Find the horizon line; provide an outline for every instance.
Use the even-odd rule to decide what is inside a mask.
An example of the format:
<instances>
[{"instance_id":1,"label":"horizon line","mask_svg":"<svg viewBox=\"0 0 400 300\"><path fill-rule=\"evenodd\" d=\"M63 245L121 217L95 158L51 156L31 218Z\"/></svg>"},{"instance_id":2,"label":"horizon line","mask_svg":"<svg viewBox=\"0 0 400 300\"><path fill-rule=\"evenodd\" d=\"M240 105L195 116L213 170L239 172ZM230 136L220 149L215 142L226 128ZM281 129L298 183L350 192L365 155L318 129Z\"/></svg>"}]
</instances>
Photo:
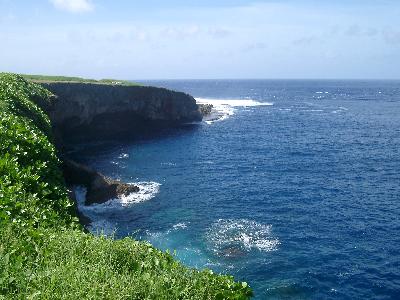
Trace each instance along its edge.
<instances>
[{"instance_id":1,"label":"horizon line","mask_svg":"<svg viewBox=\"0 0 400 300\"><path fill-rule=\"evenodd\" d=\"M290 81L303 81L307 80L314 81L400 81L400 78L371 78L373 77L365 78L358 77L350 78L334 78L336 77L320 78L306 77L302 78L298 77L275 77L277 78L270 77L238 78L240 77L234 78L211 78L170 78L148 78L124 79L121 77L105 76L95 76L73 75L59 74L55 75L51 74L35 73L21 73L13 71L0 71L0 73L13 73L22 75L45 76L77 77L84 79L92 79L96 80L109 79L121 80L132 81L185 81L207 81L211 80L218 81L228 80L235 81L267 80L276 81L281 81L285 80Z\"/></svg>"},{"instance_id":2,"label":"horizon line","mask_svg":"<svg viewBox=\"0 0 400 300\"><path fill-rule=\"evenodd\" d=\"M152 78L142 79L136 78L138 79L121 79L119 80L136 81L185 81L183 80L192 81L206 81L213 80L217 81L230 80L235 81L268 80L272 80L281 81L285 80L290 81L301 81L305 80L316 81L400 81L400 78Z\"/></svg>"}]
</instances>

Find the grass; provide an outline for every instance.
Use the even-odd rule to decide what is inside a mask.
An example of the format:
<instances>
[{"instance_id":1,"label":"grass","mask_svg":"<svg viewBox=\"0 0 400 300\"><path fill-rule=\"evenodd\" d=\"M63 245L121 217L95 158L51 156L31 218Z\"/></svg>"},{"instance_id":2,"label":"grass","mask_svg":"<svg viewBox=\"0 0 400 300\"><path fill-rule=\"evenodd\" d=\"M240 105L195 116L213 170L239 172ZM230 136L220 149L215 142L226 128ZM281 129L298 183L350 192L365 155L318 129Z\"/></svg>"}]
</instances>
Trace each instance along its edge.
<instances>
[{"instance_id":1,"label":"grass","mask_svg":"<svg viewBox=\"0 0 400 300\"><path fill-rule=\"evenodd\" d=\"M198 271L184 267L170 255L154 249L151 245L128 238L115 241L105 237L97 237L77 231L66 231L42 230L40 238L36 239L35 243L37 255L26 259L20 255L8 256L5 262L9 262L8 266L0 265L3 270L2 278L8 286L12 285L14 293L8 294L7 298L28 298L35 294L43 299L194 299L244 299L245 284L235 284L229 276L215 276L211 271ZM20 246L20 241L25 236L16 236L14 232L10 231L1 236L1 242L7 242L8 246L5 250L9 253ZM0 249L0 256L5 256Z\"/></svg>"},{"instance_id":2,"label":"grass","mask_svg":"<svg viewBox=\"0 0 400 300\"><path fill-rule=\"evenodd\" d=\"M23 74L24 75L20 75L25 79L34 82L40 83L57 82L63 82L82 83L105 84L113 85L134 86L140 85L140 84L133 82L124 80L110 79L103 79L99 80L82 78L80 77L58 76L37 75L33 75Z\"/></svg>"},{"instance_id":3,"label":"grass","mask_svg":"<svg viewBox=\"0 0 400 300\"><path fill-rule=\"evenodd\" d=\"M67 191L60 170L60 162L53 144L49 119L43 110L50 104L53 98L52 94L40 86L30 82L18 75L2 73L0 77L0 284L0 299L248 299L252 293L246 282L235 282L231 276L219 275L207 270L201 271L185 267L170 254L156 249L146 242L141 242L128 238L116 240L83 232L75 215L74 205L67 196Z\"/></svg>"}]
</instances>

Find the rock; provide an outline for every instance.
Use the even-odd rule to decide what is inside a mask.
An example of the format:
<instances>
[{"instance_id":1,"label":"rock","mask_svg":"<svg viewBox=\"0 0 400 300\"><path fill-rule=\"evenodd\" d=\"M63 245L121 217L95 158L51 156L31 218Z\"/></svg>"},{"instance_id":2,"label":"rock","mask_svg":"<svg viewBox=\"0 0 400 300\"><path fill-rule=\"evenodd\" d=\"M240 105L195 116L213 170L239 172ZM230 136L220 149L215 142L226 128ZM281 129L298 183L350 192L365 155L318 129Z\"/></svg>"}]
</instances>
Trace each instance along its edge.
<instances>
[{"instance_id":1,"label":"rock","mask_svg":"<svg viewBox=\"0 0 400 300\"><path fill-rule=\"evenodd\" d=\"M83 185L87 188L86 203L84 204L89 205L95 203L103 203L111 199L129 195L131 193L139 191L139 187L133 185L110 179L98 172L86 166L77 163L66 158L63 163L63 171L65 180L68 185Z\"/></svg>"},{"instance_id":2,"label":"rock","mask_svg":"<svg viewBox=\"0 0 400 300\"><path fill-rule=\"evenodd\" d=\"M211 104L198 104L199 108L199 110L202 116L206 116L211 114L213 107L213 105Z\"/></svg>"},{"instance_id":3,"label":"rock","mask_svg":"<svg viewBox=\"0 0 400 300\"><path fill-rule=\"evenodd\" d=\"M236 258L244 256L247 253L244 251L239 247L232 245L222 249L219 254L224 257L229 258Z\"/></svg>"},{"instance_id":4,"label":"rock","mask_svg":"<svg viewBox=\"0 0 400 300\"><path fill-rule=\"evenodd\" d=\"M54 83L41 83L44 87L56 95L56 99L48 112L57 138L63 140L86 140L114 139L123 137L128 138L142 132L154 132L154 129L160 129L182 123L201 121L202 116L194 98L190 95L161 88L141 86L127 86L103 84L52 82Z\"/></svg>"},{"instance_id":5,"label":"rock","mask_svg":"<svg viewBox=\"0 0 400 300\"><path fill-rule=\"evenodd\" d=\"M95 180L92 184L91 188L88 188L86 199L86 206L95 203L103 203L111 199L117 198L123 196L127 196L132 193L139 191L139 187L134 185L128 184L113 180L103 177L104 180Z\"/></svg>"}]
</instances>

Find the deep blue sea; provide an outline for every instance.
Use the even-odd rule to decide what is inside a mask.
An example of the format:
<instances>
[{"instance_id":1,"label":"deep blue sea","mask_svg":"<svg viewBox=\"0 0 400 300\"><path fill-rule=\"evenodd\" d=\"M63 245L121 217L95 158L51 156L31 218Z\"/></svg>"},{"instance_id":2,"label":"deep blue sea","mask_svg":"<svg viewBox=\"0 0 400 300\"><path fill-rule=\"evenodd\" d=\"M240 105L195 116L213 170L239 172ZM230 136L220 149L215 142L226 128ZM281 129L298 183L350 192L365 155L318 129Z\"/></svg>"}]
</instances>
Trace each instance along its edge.
<instances>
[{"instance_id":1,"label":"deep blue sea","mask_svg":"<svg viewBox=\"0 0 400 300\"><path fill-rule=\"evenodd\" d=\"M201 80L197 81L153 81L144 83L189 93L204 102L214 103L222 118L213 122L186 125L132 141L84 145L73 154L77 159L94 167L108 176L140 184L142 194L83 209L94 221L92 230L114 231L117 237L130 236L149 241L158 248L176 250L176 257L186 265L234 275L237 280L247 281L254 290L256 299L400 299L400 81Z\"/></svg>"}]
</instances>

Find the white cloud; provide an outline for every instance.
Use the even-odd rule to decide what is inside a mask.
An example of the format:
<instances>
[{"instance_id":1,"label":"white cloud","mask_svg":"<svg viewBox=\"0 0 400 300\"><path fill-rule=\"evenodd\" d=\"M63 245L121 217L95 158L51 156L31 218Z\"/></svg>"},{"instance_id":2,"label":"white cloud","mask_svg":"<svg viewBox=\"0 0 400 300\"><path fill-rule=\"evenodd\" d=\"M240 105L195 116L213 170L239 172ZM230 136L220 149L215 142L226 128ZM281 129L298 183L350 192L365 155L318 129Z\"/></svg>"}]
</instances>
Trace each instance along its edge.
<instances>
[{"instance_id":1,"label":"white cloud","mask_svg":"<svg viewBox=\"0 0 400 300\"><path fill-rule=\"evenodd\" d=\"M62 10L63 10L74 13L80 13L92 11L94 7L90 0L50 0L50 1L57 9Z\"/></svg>"}]
</instances>

